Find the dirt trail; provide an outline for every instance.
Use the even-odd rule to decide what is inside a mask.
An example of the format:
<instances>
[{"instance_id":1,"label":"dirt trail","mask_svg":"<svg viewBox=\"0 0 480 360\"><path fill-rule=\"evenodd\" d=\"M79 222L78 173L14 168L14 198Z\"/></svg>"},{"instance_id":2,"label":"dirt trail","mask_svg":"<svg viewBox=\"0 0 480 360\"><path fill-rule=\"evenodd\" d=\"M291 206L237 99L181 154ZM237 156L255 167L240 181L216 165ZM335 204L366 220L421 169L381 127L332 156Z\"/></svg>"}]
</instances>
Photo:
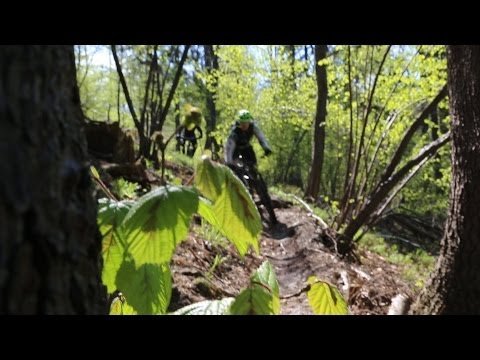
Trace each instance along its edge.
<instances>
[{"instance_id":1,"label":"dirt trail","mask_svg":"<svg viewBox=\"0 0 480 360\"><path fill-rule=\"evenodd\" d=\"M392 298L399 293L404 293L412 297L416 294L401 278L402 268L387 262L379 256L371 252L358 251L362 264L358 265L348 263L340 259L319 241L319 229L314 218L310 216L303 208L293 206L275 210L279 221L295 231L281 239L272 238L268 233L263 232L261 240L261 250L259 255L249 254L242 260L233 247L223 248L208 243L192 232L189 239L181 244L173 259L172 271L175 286L172 298L171 310L205 299L217 299L229 296L236 296L240 290L248 285L250 275L265 260L269 260L275 268L280 287L282 314L312 314L305 292L299 293L306 283L307 278L313 275L338 287L348 301L351 314L386 314ZM208 277L208 272L217 254L225 260Z\"/></svg>"}]
</instances>

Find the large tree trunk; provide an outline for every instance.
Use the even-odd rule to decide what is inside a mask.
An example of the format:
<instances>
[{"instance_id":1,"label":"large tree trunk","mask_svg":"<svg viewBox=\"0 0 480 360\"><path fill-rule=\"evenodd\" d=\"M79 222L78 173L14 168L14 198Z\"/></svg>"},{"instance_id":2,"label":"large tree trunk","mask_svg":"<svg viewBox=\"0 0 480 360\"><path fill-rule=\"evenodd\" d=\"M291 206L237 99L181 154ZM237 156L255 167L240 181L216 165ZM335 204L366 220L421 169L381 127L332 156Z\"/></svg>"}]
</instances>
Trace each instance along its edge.
<instances>
[{"instance_id":1,"label":"large tree trunk","mask_svg":"<svg viewBox=\"0 0 480 360\"><path fill-rule=\"evenodd\" d=\"M452 182L450 198L450 208L444 236L441 243L441 249L435 270L429 283L419 296L412 312L419 314L480 314L480 213L479 209L480 195L478 181L480 174L480 46L448 46L447 51L448 77L450 108L452 119Z\"/></svg>"},{"instance_id":2,"label":"large tree trunk","mask_svg":"<svg viewBox=\"0 0 480 360\"><path fill-rule=\"evenodd\" d=\"M101 266L101 239L96 223L96 206L86 156L85 136L82 130L82 116L75 74L73 46L2 46L0 53L0 314L93 314L106 313L106 291L100 280Z\"/></svg>"},{"instance_id":3,"label":"large tree trunk","mask_svg":"<svg viewBox=\"0 0 480 360\"><path fill-rule=\"evenodd\" d=\"M311 197L316 200L319 193L322 170L324 154L325 136L326 105L328 93L327 86L327 75L325 65L319 66L318 63L321 60L326 58L327 50L327 45L315 45L315 63L317 83L317 102L316 115L314 124L313 147L312 163L309 176L307 188L305 192L305 197Z\"/></svg>"}]
</instances>

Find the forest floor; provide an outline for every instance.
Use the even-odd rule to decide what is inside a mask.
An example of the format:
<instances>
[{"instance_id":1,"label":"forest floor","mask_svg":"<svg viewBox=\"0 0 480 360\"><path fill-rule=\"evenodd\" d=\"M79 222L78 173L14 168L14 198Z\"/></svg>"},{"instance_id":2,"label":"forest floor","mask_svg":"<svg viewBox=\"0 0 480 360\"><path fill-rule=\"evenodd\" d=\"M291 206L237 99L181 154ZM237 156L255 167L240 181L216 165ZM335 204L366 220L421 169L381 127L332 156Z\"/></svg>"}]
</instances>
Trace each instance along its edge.
<instances>
[{"instance_id":1,"label":"forest floor","mask_svg":"<svg viewBox=\"0 0 480 360\"><path fill-rule=\"evenodd\" d=\"M287 228L282 238L272 236L268 231L263 231L260 240L260 251L258 255L251 249L242 259L234 246L198 218L192 221L188 237L177 248L172 259L173 291L169 311L173 311L196 302L236 296L249 285L250 276L266 259L273 265L280 289L281 314L290 315L300 315L313 314L304 291L308 277L314 275L319 279L337 286L347 300L350 313L356 315L387 314L392 298L398 294L403 294L413 299L418 294L418 287L405 280L403 274L407 265L394 264L383 257L362 247L355 249L361 264L342 259L322 242L318 222L305 208L281 200L282 206L275 209L278 220ZM170 162L166 166L171 175L185 183L190 181L193 173L190 167Z\"/></svg>"},{"instance_id":2,"label":"forest floor","mask_svg":"<svg viewBox=\"0 0 480 360\"><path fill-rule=\"evenodd\" d=\"M242 289L248 286L250 276L264 260L269 260L274 267L280 288L281 314L296 315L312 314L306 295L301 289L305 287L307 278L313 275L338 287L348 301L350 313L359 315L376 314L387 314L392 298L397 294L402 293L412 298L417 294L413 286L402 280L402 265L393 265L378 255L369 251L357 249L361 264L355 264L342 260L319 240L318 226L315 219L301 207L292 205L288 207L275 209L279 221L285 224L289 230L289 235L281 239L271 237L270 233L263 231L260 242L260 252L257 256L252 250L242 259L232 245L222 245L217 242L213 243L201 238L199 234L200 225L193 224L188 238L176 250L172 263L172 269L174 289L169 311L173 311L189 304L208 299L218 299L237 296Z\"/></svg>"}]
</instances>

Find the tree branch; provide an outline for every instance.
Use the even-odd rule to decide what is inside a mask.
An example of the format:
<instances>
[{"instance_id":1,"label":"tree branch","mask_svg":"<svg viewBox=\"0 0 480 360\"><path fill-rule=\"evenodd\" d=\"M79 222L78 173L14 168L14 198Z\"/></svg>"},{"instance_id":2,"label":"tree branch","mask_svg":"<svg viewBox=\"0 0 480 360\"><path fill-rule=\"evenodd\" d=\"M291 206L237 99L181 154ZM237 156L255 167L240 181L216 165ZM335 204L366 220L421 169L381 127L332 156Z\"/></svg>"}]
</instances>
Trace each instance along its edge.
<instances>
[{"instance_id":1,"label":"tree branch","mask_svg":"<svg viewBox=\"0 0 480 360\"><path fill-rule=\"evenodd\" d=\"M138 118L135 112L134 108L129 92L124 75L122 71L121 64L120 64L116 50L116 46L111 44L111 48L114 59L116 66L117 71L124 93L128 106L134 122L139 132L141 131L141 126Z\"/></svg>"},{"instance_id":2,"label":"tree branch","mask_svg":"<svg viewBox=\"0 0 480 360\"><path fill-rule=\"evenodd\" d=\"M417 156L409 161L399 170L385 181L378 184L374 192L364 205L356 218L349 223L343 233L344 236L348 239L352 239L355 234L363 225L367 224L371 215L379 206L382 201L395 186L406 176L409 171L422 162L425 158L429 158L435 154L437 150L445 144L450 138L451 134L448 132L433 142L424 147Z\"/></svg>"}]
</instances>

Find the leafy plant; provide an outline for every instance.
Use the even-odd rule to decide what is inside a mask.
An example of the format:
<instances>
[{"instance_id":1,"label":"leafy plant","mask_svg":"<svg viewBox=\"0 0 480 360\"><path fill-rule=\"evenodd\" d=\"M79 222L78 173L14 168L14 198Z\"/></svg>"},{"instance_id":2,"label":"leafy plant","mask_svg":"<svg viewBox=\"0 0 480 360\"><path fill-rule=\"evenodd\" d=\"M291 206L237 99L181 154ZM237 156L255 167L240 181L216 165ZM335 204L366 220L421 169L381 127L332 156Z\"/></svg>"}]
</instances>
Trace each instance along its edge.
<instances>
[{"instance_id":1,"label":"leafy plant","mask_svg":"<svg viewBox=\"0 0 480 360\"><path fill-rule=\"evenodd\" d=\"M262 228L260 215L248 191L232 170L225 166L214 163L205 157L198 165L195 180L195 184L208 200L204 199L200 199L198 210L199 214L207 221L216 228L228 239L235 245L241 256L243 256L251 245L258 253L258 235Z\"/></svg>"},{"instance_id":2,"label":"leafy plant","mask_svg":"<svg viewBox=\"0 0 480 360\"><path fill-rule=\"evenodd\" d=\"M208 301L204 301L189 305L174 312L175 315L278 315L280 312L280 306L279 287L273 267L268 261L264 261L251 277L249 286L240 292L240 294L234 298L229 297L220 300ZM314 276L308 278L308 285L300 292L307 292L307 296L312 309L315 314L322 315L331 315L335 314L342 315L348 314L348 307L346 301L336 287L326 282L319 280Z\"/></svg>"},{"instance_id":3,"label":"leafy plant","mask_svg":"<svg viewBox=\"0 0 480 360\"><path fill-rule=\"evenodd\" d=\"M237 315L272 315L279 314L280 312L279 286L272 265L266 260L253 275L250 280L250 285L237 296L230 308L230 314Z\"/></svg>"},{"instance_id":4,"label":"leafy plant","mask_svg":"<svg viewBox=\"0 0 480 360\"><path fill-rule=\"evenodd\" d=\"M216 254L214 260L212 264L205 275L207 279L211 279L212 278L215 271L218 267L219 266L225 261L225 257L221 256L220 254Z\"/></svg>"},{"instance_id":5,"label":"leafy plant","mask_svg":"<svg viewBox=\"0 0 480 360\"><path fill-rule=\"evenodd\" d=\"M177 245L184 240L188 232L190 221L194 213L198 213L235 245L242 256L252 247L258 252L258 238L261 228L260 217L254 203L243 185L228 168L222 165L215 165L207 158L203 158L198 165L197 174L202 174L197 183L199 188L205 192L209 199L202 197L197 189L183 186L164 186L156 189L138 199L134 202L106 200L101 200L98 221L103 238L102 243L102 253L104 264L102 279L109 293L120 289L134 312L141 314L164 314L168 307L171 295L171 278L169 263ZM113 311L119 312L117 303Z\"/></svg>"},{"instance_id":6,"label":"leafy plant","mask_svg":"<svg viewBox=\"0 0 480 360\"><path fill-rule=\"evenodd\" d=\"M129 198L127 199L132 199L136 197L136 191L138 187L138 184L130 182L122 178L118 178L120 179L116 179L113 183L113 191L117 196L120 199Z\"/></svg>"},{"instance_id":7,"label":"leafy plant","mask_svg":"<svg viewBox=\"0 0 480 360\"><path fill-rule=\"evenodd\" d=\"M348 307L344 298L336 287L324 281L319 280L314 276L308 277L308 282L310 286L310 289L307 294L310 305L315 314L324 315L344 315L348 314Z\"/></svg>"}]
</instances>

